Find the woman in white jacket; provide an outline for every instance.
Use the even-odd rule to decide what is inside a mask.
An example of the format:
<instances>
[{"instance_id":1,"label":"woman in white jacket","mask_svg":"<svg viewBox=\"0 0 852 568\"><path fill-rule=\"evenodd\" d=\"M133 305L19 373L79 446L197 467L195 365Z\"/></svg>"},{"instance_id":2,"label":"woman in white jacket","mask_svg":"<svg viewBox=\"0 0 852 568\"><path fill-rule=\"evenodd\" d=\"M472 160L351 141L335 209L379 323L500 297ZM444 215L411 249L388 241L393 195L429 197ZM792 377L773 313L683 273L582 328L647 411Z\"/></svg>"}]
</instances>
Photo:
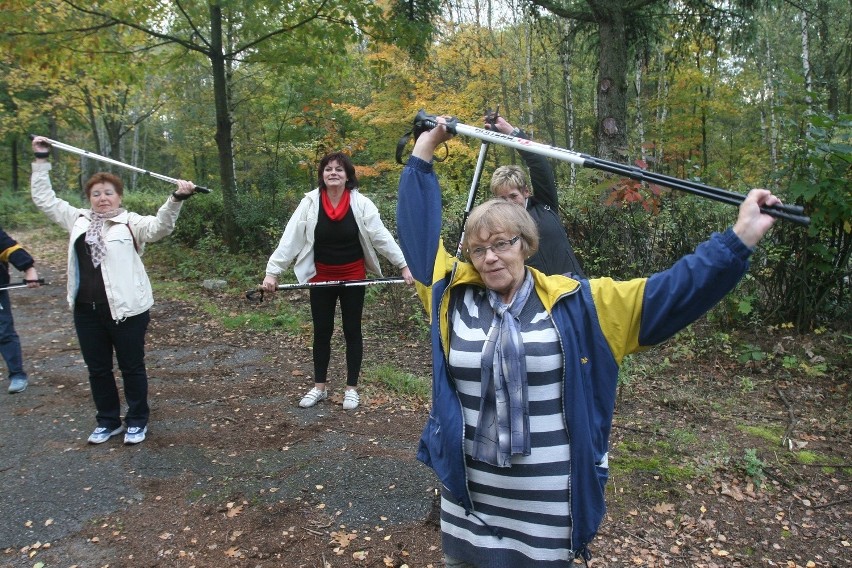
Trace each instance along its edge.
<instances>
[{"instance_id":1,"label":"woman in white jacket","mask_svg":"<svg viewBox=\"0 0 852 568\"><path fill-rule=\"evenodd\" d=\"M137 444L146 438L149 415L147 375L144 358L144 344L153 298L150 282L140 257L144 243L156 241L172 233L183 202L194 193L194 183L183 180L155 216L144 216L121 209L123 182L114 174L98 172L86 182L85 189L91 209L78 208L57 197L50 182L49 145L43 137L35 136L32 142L35 159L32 168L31 191L34 204L51 219L69 232L67 275L67 299L74 313L74 323L83 358L88 368L90 385L96 409L97 426L87 440L92 444L100 444L125 431L124 444ZM128 410L122 423L120 400L113 369L113 352L121 371Z\"/></svg>"},{"instance_id":2,"label":"woman in white jacket","mask_svg":"<svg viewBox=\"0 0 852 568\"><path fill-rule=\"evenodd\" d=\"M300 283L365 279L367 270L381 276L377 251L399 269L406 282L412 284L413 280L400 248L381 220L376 205L359 192L355 169L348 155L338 152L323 156L318 168L318 188L306 194L288 222L279 244L268 262L262 288L269 292L277 290L278 277L295 260L294 272ZM366 288L359 286L330 286L310 288L310 301L314 333L313 342L314 386L300 401L300 407L311 407L328 396L326 386L336 305L340 300L343 330L346 346L347 383L343 401L344 410L356 409L360 401L357 388L363 354L361 323Z\"/></svg>"}]
</instances>

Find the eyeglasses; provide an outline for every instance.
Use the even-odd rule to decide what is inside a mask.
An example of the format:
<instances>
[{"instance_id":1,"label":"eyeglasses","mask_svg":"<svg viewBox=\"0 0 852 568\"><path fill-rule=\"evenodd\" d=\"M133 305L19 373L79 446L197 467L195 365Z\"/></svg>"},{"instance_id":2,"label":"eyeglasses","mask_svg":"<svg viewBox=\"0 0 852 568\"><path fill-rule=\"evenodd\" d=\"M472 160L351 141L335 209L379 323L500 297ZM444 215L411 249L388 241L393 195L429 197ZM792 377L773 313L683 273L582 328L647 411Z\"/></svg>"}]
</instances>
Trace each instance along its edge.
<instances>
[{"instance_id":1,"label":"eyeglasses","mask_svg":"<svg viewBox=\"0 0 852 568\"><path fill-rule=\"evenodd\" d=\"M507 252L520 238L520 234L508 240L498 240L491 245L486 247L478 247L469 251L471 257L473 258L480 259L484 257L489 249L497 253Z\"/></svg>"}]
</instances>

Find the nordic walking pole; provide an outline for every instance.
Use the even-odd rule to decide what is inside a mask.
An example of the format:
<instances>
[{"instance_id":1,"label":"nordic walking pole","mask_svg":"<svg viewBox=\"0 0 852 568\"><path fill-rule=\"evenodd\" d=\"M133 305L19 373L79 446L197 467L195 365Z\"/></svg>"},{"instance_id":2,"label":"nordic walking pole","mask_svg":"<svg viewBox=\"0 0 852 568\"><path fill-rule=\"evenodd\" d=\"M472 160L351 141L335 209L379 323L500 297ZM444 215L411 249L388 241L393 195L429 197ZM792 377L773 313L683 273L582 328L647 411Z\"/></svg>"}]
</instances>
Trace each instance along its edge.
<instances>
[{"instance_id":1,"label":"nordic walking pole","mask_svg":"<svg viewBox=\"0 0 852 568\"><path fill-rule=\"evenodd\" d=\"M11 284L0 286L0 290L7 290L30 287L29 284L32 283L37 283L40 285L45 285L46 283L43 278L40 278L36 280L24 280L19 283Z\"/></svg>"},{"instance_id":2,"label":"nordic walking pole","mask_svg":"<svg viewBox=\"0 0 852 568\"><path fill-rule=\"evenodd\" d=\"M404 279L400 277L381 278L352 280L342 280L318 282L312 282L288 284L281 284L277 285L276 290L288 290L299 289L320 288L338 286L350 287L375 285L384 284L396 284L405 283ZM264 290L259 287L257 289L246 292L246 298L250 300L254 300L259 295L262 302Z\"/></svg>"},{"instance_id":3,"label":"nordic walking pole","mask_svg":"<svg viewBox=\"0 0 852 568\"><path fill-rule=\"evenodd\" d=\"M482 142L479 153L475 170L461 224L461 228L456 256L462 258L462 245L465 233L466 222L474 204L482 172L483 165L487 154L488 146L488 142Z\"/></svg>"},{"instance_id":4,"label":"nordic walking pole","mask_svg":"<svg viewBox=\"0 0 852 568\"><path fill-rule=\"evenodd\" d=\"M96 160L120 167L164 181L176 184L180 180L147 170L104 156L44 137L42 137L50 146ZM195 185L195 191L202 193L209 193L212 191L208 188ZM30 137L33 138L36 136L31 134Z\"/></svg>"},{"instance_id":5,"label":"nordic walking pole","mask_svg":"<svg viewBox=\"0 0 852 568\"><path fill-rule=\"evenodd\" d=\"M557 159L585 167L605 171L633 179L684 191L699 196L734 205L739 205L744 201L745 195L710 186L644 170L636 167L609 161L561 148L539 143L499 132L474 127L459 123L455 117L446 120L446 129L453 134L464 134L490 143L494 143ZM802 214L804 210L800 205L784 205L761 206L762 212L771 216L805 226L810 225L810 218ZM419 123L429 128L434 128L438 123L436 117L421 110L415 119L415 124Z\"/></svg>"},{"instance_id":6,"label":"nordic walking pole","mask_svg":"<svg viewBox=\"0 0 852 568\"><path fill-rule=\"evenodd\" d=\"M456 255L458 258L462 258L462 245L465 233L466 222L473 207L475 201L488 148L488 143L483 141L481 145L474 174L471 185L468 198L462 220L460 233ZM485 111L490 124L494 125L499 114L499 105L493 113L489 110Z\"/></svg>"}]
</instances>

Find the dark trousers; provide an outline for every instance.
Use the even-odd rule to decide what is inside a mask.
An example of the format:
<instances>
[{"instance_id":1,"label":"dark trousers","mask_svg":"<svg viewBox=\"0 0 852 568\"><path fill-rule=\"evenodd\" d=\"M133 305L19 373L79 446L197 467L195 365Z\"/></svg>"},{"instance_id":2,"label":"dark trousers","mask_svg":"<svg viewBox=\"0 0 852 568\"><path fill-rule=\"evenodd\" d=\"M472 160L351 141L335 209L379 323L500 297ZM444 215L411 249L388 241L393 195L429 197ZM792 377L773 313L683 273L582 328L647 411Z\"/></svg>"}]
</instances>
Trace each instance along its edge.
<instances>
[{"instance_id":1,"label":"dark trousers","mask_svg":"<svg viewBox=\"0 0 852 568\"><path fill-rule=\"evenodd\" d=\"M122 376L125 399L128 406L125 422L128 427L146 427L150 412L147 399L148 385L144 359L145 337L150 318L149 311L117 322L112 319L108 304L78 304L74 308L74 322L83 358L88 368L91 391L97 412L96 417L99 426L115 429L121 425L119 394L113 370L113 352Z\"/></svg>"},{"instance_id":2,"label":"dark trousers","mask_svg":"<svg viewBox=\"0 0 852 568\"><path fill-rule=\"evenodd\" d=\"M346 346L347 386L357 387L363 355L363 340L361 323L365 294L365 288L361 286L332 286L310 289L310 303L314 329L313 352L315 382L320 383L326 382L331 352L331 340L334 329L334 319L337 301L340 301L344 337Z\"/></svg>"},{"instance_id":3,"label":"dark trousers","mask_svg":"<svg viewBox=\"0 0 852 568\"><path fill-rule=\"evenodd\" d=\"M0 291L0 353L6 364L9 372L9 379L22 378L27 378L23 368L22 351L19 337L14 327L14 322L11 310L9 295L7 291Z\"/></svg>"}]
</instances>

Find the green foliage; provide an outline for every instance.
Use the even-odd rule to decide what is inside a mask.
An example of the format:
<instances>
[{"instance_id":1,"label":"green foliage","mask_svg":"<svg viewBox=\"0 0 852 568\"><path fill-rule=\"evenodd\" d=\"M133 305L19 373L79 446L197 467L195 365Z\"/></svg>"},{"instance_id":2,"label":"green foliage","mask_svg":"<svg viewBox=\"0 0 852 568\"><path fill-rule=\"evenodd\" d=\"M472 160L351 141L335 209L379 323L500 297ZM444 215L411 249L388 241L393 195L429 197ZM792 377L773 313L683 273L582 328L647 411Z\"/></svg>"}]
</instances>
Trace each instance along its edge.
<instances>
[{"instance_id":1,"label":"green foliage","mask_svg":"<svg viewBox=\"0 0 852 568\"><path fill-rule=\"evenodd\" d=\"M766 358L766 353L758 346L750 344L745 344L740 347L740 351L736 359L741 363L751 363L753 362L758 363L764 361Z\"/></svg>"},{"instance_id":2,"label":"green foliage","mask_svg":"<svg viewBox=\"0 0 852 568\"><path fill-rule=\"evenodd\" d=\"M767 464L759 458L755 449L746 449L740 463L741 468L744 473L756 483L757 487L761 485L766 476L765 471Z\"/></svg>"},{"instance_id":3,"label":"green foliage","mask_svg":"<svg viewBox=\"0 0 852 568\"><path fill-rule=\"evenodd\" d=\"M44 216L33 204L29 198L29 194L24 194L0 191L0 211L2 211L2 217L0 217L0 225L4 226L7 230L14 227L21 228L31 228L40 226L44 224Z\"/></svg>"},{"instance_id":4,"label":"green foliage","mask_svg":"<svg viewBox=\"0 0 852 568\"><path fill-rule=\"evenodd\" d=\"M185 206L173 240L219 253L213 240L228 241L229 250L255 257L270 253L301 194L315 186L315 163L324 152L341 148L352 153L364 187L381 207L384 222L393 225L394 192L400 168L392 162L393 146L418 109L455 115L468 124L479 125L484 108L496 108L537 140L594 154L597 150L597 93L600 27L498 2L486 12L469 12L432 0L372 2L331 1L259 6L243 0L217 4L227 31L224 97L212 75L209 54L210 4L189 2L179 10L170 2L106 0L81 11L67 3L11 2L0 14L0 164L0 183L26 185L27 132L50 133L52 138L212 187L215 193L195 198ZM624 37L632 51L617 82L627 83L626 147L617 149L618 161L737 191L764 185L805 206L814 220L809 232L781 221L753 256L752 275L712 316L728 324L745 325L792 320L799 330L850 320L849 267L850 233L850 118L842 94L849 83L848 46L849 11L838 10L812 38L812 82L803 78L798 7L778 4L722 12L687 2L671 17L664 3L642 7ZM636 277L665 268L716 230L722 230L736 218L732 207L670 191L557 164L562 214L576 251L590 276ZM445 244L455 248L480 141L459 136L450 142L449 160L437 166L445 198ZM93 170L93 162L65 156L54 158L54 180L60 189L74 187ZM487 176L497 165L519 162L513 151L491 146L479 199L487 197ZM236 192L223 204L219 169L222 161L236 168ZM233 126L229 140L222 140L220 106ZM1 197L4 215L25 215ZM184 264L180 272L197 276L200 269ZM153 38L142 29L157 29L168 37ZM126 176L133 194L143 183ZM51 49L44 50L44 34L51 34ZM817 12L834 8L824 2Z\"/></svg>"},{"instance_id":5,"label":"green foliage","mask_svg":"<svg viewBox=\"0 0 852 568\"><path fill-rule=\"evenodd\" d=\"M789 181L789 192L795 201L804 205L812 221L807 233L798 228L782 227L776 239L777 254L773 255L770 247L764 270L766 289L765 302L775 307L778 321L793 321L799 330L811 330L821 317L832 317L848 321L852 310L852 298L844 278L848 278L852 253L852 114L834 118L828 115L810 116L806 135L791 153L791 163L782 173Z\"/></svg>"}]
</instances>

